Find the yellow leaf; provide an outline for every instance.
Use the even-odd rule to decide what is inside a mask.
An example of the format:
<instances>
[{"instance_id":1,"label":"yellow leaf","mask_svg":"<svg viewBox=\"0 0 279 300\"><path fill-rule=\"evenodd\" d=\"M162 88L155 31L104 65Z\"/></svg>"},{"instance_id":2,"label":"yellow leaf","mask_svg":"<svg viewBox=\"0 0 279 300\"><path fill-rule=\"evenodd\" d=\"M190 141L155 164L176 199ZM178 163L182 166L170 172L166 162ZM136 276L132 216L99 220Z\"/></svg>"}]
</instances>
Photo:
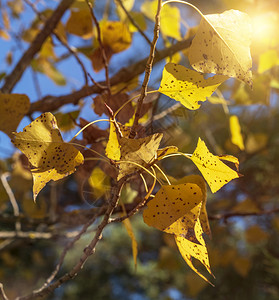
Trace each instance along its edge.
<instances>
[{"instance_id":1,"label":"yellow leaf","mask_svg":"<svg viewBox=\"0 0 279 300\"><path fill-rule=\"evenodd\" d=\"M201 274L193 264L192 261L192 257L200 261L206 268L209 273L214 277L214 276L211 271L209 261L207 249L204 241L202 235L203 231L202 230L201 225L199 220L198 219L195 225L195 234L200 244L194 243L185 238L181 236L175 236L175 239L179 250L182 256L185 261L189 266L195 272L202 278L206 281L211 284L207 279L206 277Z\"/></svg>"},{"instance_id":2,"label":"yellow leaf","mask_svg":"<svg viewBox=\"0 0 279 300\"><path fill-rule=\"evenodd\" d=\"M107 157L113 160L120 160L121 156L119 140L120 137L118 137L118 131L116 127L115 123L116 122L111 119L110 122L110 126L109 139L106 148L106 153ZM121 132L121 133L123 136L128 138L130 131L130 129L120 124L118 125L119 129Z\"/></svg>"},{"instance_id":3,"label":"yellow leaf","mask_svg":"<svg viewBox=\"0 0 279 300\"><path fill-rule=\"evenodd\" d=\"M240 150L244 150L244 146L243 139L241 132L241 129L238 118L236 115L232 115L231 117L230 115L230 127L231 137L231 141L233 144L238 146Z\"/></svg>"},{"instance_id":4,"label":"yellow leaf","mask_svg":"<svg viewBox=\"0 0 279 300\"><path fill-rule=\"evenodd\" d=\"M207 195L207 190L205 182L203 178L199 175L190 175L182 178L175 182L175 184L188 183L192 183L197 184L200 188L202 192L202 205L200 211L199 217L203 231L209 236L211 236L211 232L209 223L208 218L206 207Z\"/></svg>"},{"instance_id":5,"label":"yellow leaf","mask_svg":"<svg viewBox=\"0 0 279 300\"><path fill-rule=\"evenodd\" d=\"M211 77L207 79L204 79L203 75L192 70L188 69L183 66L171 63L167 63L163 71L162 80L158 91L180 102L187 108L191 110L197 110L200 106L200 102L206 101L206 97L209 97L216 90L219 85L227 79L227 77L218 75Z\"/></svg>"},{"instance_id":6,"label":"yellow leaf","mask_svg":"<svg viewBox=\"0 0 279 300\"><path fill-rule=\"evenodd\" d=\"M106 193L110 186L110 181L108 177L99 167L95 167L92 172L88 180L89 185L91 186L93 190L93 194L95 197L97 199L101 197Z\"/></svg>"},{"instance_id":7,"label":"yellow leaf","mask_svg":"<svg viewBox=\"0 0 279 300\"><path fill-rule=\"evenodd\" d=\"M126 218L123 222L124 225L130 238L132 242L132 246L133 258L135 267L135 269L137 265L137 261L138 249L137 243L133 230L132 225L129 219L130 218Z\"/></svg>"},{"instance_id":8,"label":"yellow leaf","mask_svg":"<svg viewBox=\"0 0 279 300\"><path fill-rule=\"evenodd\" d=\"M242 12L235 10L228 10L221 14L204 15L202 19L195 37L193 40L189 50L189 59L190 63L194 69L200 72L226 75L230 77L235 77L251 86L252 86L252 74L250 70L252 66L250 50L252 31L251 21L248 15Z\"/></svg>"},{"instance_id":9,"label":"yellow leaf","mask_svg":"<svg viewBox=\"0 0 279 300\"><path fill-rule=\"evenodd\" d=\"M12 132L16 130L20 122L24 116L29 110L30 106L30 102L29 97L23 94L0 94L0 108L1 106L0 115L0 130L6 133L7 135L12 136Z\"/></svg>"},{"instance_id":10,"label":"yellow leaf","mask_svg":"<svg viewBox=\"0 0 279 300\"><path fill-rule=\"evenodd\" d=\"M88 39L92 37L93 36L93 32L92 17L89 9L88 7L85 9L81 9L77 11L71 11L71 14L66 24L66 30L70 33L81 37L84 39Z\"/></svg>"},{"instance_id":11,"label":"yellow leaf","mask_svg":"<svg viewBox=\"0 0 279 300\"><path fill-rule=\"evenodd\" d=\"M259 60L258 68L258 72L261 74L268 70L277 65L279 65L279 57L278 52L274 49L270 49L272 50L269 50L260 55Z\"/></svg>"},{"instance_id":12,"label":"yellow leaf","mask_svg":"<svg viewBox=\"0 0 279 300\"><path fill-rule=\"evenodd\" d=\"M125 50L129 48L131 44L132 40L132 38L131 33L130 33L126 24L122 22L118 21L101 21L100 23L100 27L103 45L108 46L112 49L113 53L117 53ZM97 41L94 42L97 43Z\"/></svg>"},{"instance_id":13,"label":"yellow leaf","mask_svg":"<svg viewBox=\"0 0 279 300\"><path fill-rule=\"evenodd\" d=\"M157 150L157 160L161 160L162 159L166 156L173 153L177 153L178 152L178 148L175 146L167 146L167 147L160 149Z\"/></svg>"},{"instance_id":14,"label":"yellow leaf","mask_svg":"<svg viewBox=\"0 0 279 300\"><path fill-rule=\"evenodd\" d=\"M118 1L115 1L117 13L119 17L119 19L123 22L127 20L127 15L120 5ZM121 1L126 10L129 12L131 11L134 5L135 0L123 0Z\"/></svg>"},{"instance_id":15,"label":"yellow leaf","mask_svg":"<svg viewBox=\"0 0 279 300\"><path fill-rule=\"evenodd\" d=\"M12 141L16 147L20 149L27 157L33 168L32 173L34 182L33 185L33 195L35 200L40 190L51 180L55 181L65 177L73 173L76 167L77 166L83 163L83 155L73 146L64 142L58 129L55 117L50 113L44 113L23 129L23 132L15 133Z\"/></svg>"},{"instance_id":16,"label":"yellow leaf","mask_svg":"<svg viewBox=\"0 0 279 300\"><path fill-rule=\"evenodd\" d=\"M75 110L77 111L73 111L66 113L59 112L55 114L55 117L57 121L58 127L61 131L68 131L75 128L76 126L74 122L77 119L80 112L79 110Z\"/></svg>"},{"instance_id":17,"label":"yellow leaf","mask_svg":"<svg viewBox=\"0 0 279 300\"><path fill-rule=\"evenodd\" d=\"M197 146L191 158L189 158L193 161L200 171L210 187L212 192L214 193L220 189L223 186L233 179L240 177L238 173L230 168L225 164L216 156L210 153L204 142L199 138Z\"/></svg>"},{"instance_id":18,"label":"yellow leaf","mask_svg":"<svg viewBox=\"0 0 279 300\"><path fill-rule=\"evenodd\" d=\"M118 180L124 176L128 174L132 173L140 169L140 167L130 162L133 162L140 165L144 167L153 162L156 157L157 151L161 140L164 134L157 133L143 138L136 139L132 139L124 137L120 138L119 142L120 146L120 151L121 155L119 171ZM125 161L130 161L126 163Z\"/></svg>"},{"instance_id":19,"label":"yellow leaf","mask_svg":"<svg viewBox=\"0 0 279 300\"><path fill-rule=\"evenodd\" d=\"M262 229L257 225L254 225L250 227L245 231L245 237L247 242L251 244L256 244L264 242L266 242L269 236L269 234Z\"/></svg>"},{"instance_id":20,"label":"yellow leaf","mask_svg":"<svg viewBox=\"0 0 279 300\"><path fill-rule=\"evenodd\" d=\"M164 7L163 5L161 12L160 21L161 23L160 28L162 35L163 35L174 38L174 39L181 40L180 23L180 12L178 8L174 6L169 5L165 5ZM153 21L154 21L157 10L158 2L157 0L152 0L154 1L145 1L141 7L141 10L145 16Z\"/></svg>"},{"instance_id":21,"label":"yellow leaf","mask_svg":"<svg viewBox=\"0 0 279 300\"><path fill-rule=\"evenodd\" d=\"M184 184L172 185L166 185L162 186L160 190L156 194L152 200L148 202L147 207L144 211L143 216L144 222L148 225L156 228L162 231L173 234L179 235L183 234L183 235L187 234L185 226L183 226L185 219L183 219L186 213L190 212L201 203L203 197L202 192L198 185L191 183L182 183Z\"/></svg>"}]
</instances>

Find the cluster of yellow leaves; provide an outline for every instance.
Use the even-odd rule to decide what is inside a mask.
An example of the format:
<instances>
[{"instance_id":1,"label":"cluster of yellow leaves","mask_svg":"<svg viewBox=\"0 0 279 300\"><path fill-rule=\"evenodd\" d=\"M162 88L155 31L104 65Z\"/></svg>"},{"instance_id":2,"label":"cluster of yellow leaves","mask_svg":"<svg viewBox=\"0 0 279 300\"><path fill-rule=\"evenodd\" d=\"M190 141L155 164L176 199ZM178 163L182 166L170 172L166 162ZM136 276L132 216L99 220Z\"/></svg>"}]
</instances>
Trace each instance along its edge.
<instances>
[{"instance_id":1,"label":"cluster of yellow leaves","mask_svg":"<svg viewBox=\"0 0 279 300\"><path fill-rule=\"evenodd\" d=\"M31 168L33 179L33 196L35 201L38 194L45 185L51 180L57 181L73 173L78 165L83 164L83 155L75 147L63 141L54 116L50 113L44 113L23 129L23 132L15 133L12 141L16 147L22 151L27 157L31 166Z\"/></svg>"},{"instance_id":2,"label":"cluster of yellow leaves","mask_svg":"<svg viewBox=\"0 0 279 300\"><path fill-rule=\"evenodd\" d=\"M109 140L106 149L106 154L109 158L114 160L119 161L119 169L118 180L127 175L139 170L143 167L145 167L152 163L156 159L157 153L158 148L163 135L158 133L143 138L133 139L129 138L129 128L122 126L116 126L115 122L111 120Z\"/></svg>"}]
</instances>

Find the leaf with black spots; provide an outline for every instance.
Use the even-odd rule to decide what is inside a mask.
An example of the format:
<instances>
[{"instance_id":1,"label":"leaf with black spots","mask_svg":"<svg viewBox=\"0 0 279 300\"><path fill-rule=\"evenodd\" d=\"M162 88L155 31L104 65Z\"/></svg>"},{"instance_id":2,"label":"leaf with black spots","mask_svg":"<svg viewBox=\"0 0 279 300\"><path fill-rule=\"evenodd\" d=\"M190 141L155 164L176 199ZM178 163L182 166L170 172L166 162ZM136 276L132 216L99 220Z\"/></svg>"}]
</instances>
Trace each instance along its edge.
<instances>
[{"instance_id":1,"label":"leaf with black spots","mask_svg":"<svg viewBox=\"0 0 279 300\"><path fill-rule=\"evenodd\" d=\"M73 173L78 165L83 164L83 155L73 146L64 142L59 131L55 117L50 113L44 113L23 129L23 132L15 133L12 141L16 147L22 151L27 157L32 167L32 173L34 181L33 186L33 196L35 200L41 189L51 180L55 181L65 177Z\"/></svg>"},{"instance_id":2,"label":"leaf with black spots","mask_svg":"<svg viewBox=\"0 0 279 300\"><path fill-rule=\"evenodd\" d=\"M221 161L218 156L215 156L211 153L209 151L204 142L199 138L197 146L193 154L190 159L193 161L200 171L210 187L212 192L214 193L222 187L233 179L240 177L240 175Z\"/></svg>"},{"instance_id":3,"label":"leaf with black spots","mask_svg":"<svg viewBox=\"0 0 279 300\"><path fill-rule=\"evenodd\" d=\"M207 79L204 79L203 75L195 71L188 69L183 66L172 63L167 63L164 68L161 82L160 87L158 90L160 92L179 102L187 108L191 110L197 110L200 106L200 102L206 101L206 98L211 96L213 92L217 89L220 84L224 82L227 78L227 76L218 75L211 77Z\"/></svg>"},{"instance_id":4,"label":"leaf with black spots","mask_svg":"<svg viewBox=\"0 0 279 300\"><path fill-rule=\"evenodd\" d=\"M252 86L252 72L251 74L252 61L250 52L250 48L252 33L252 26L249 16L245 13L235 10L229 10L219 14L204 15L201 21L196 34L189 49L189 55L188 55L191 66L196 70L200 72L226 75L230 77L235 77L251 86Z\"/></svg>"}]
</instances>

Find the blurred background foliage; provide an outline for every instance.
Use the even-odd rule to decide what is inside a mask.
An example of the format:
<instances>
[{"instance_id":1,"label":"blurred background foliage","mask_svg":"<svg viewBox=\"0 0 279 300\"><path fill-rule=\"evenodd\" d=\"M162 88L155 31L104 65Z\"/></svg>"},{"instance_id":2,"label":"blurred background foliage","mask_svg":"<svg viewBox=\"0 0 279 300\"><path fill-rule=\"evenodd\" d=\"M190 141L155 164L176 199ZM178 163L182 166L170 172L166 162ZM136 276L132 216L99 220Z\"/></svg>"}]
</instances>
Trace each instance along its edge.
<instances>
[{"instance_id":1,"label":"blurred background foliage","mask_svg":"<svg viewBox=\"0 0 279 300\"><path fill-rule=\"evenodd\" d=\"M221 0L207 1L190 1L204 13L220 13L228 9L237 9L249 13L254 23L254 36L251 50L253 59L253 90L238 81L230 79L197 111L190 111L164 96L147 97L152 104L147 104L142 120L147 132L164 132L164 145L176 145L182 152L193 153L199 135L206 142L212 152L219 155L230 154L239 157L241 178L234 181L213 195L208 191L208 211L212 232L212 239L206 238L212 270L216 277L213 288L191 271L181 257L171 236L150 228L142 222L141 213L131 218L138 246L138 261L135 269L132 256L131 241L123 224L113 224L107 228L94 256L89 259L81 273L73 280L56 290L48 299L126 299L137 300L174 299L231 300L235 299L274 300L279 299L279 150L279 79L278 0ZM32 178L25 158L13 149L2 134L0 168L2 176L8 174L8 182L20 207L20 218L23 231L52 232L50 238L6 238L0 232L0 281L4 284L6 292L11 298L31 292L33 286L40 286L53 270L69 238L88 219L86 213L91 214L106 201L110 185L111 171L101 164L93 162L70 177L57 183L51 183L40 194L35 205L32 200ZM25 0L1 1L0 3L0 44L6 50L1 52L0 78L3 80L20 55L19 49L26 49L40 28L44 19L48 17L59 1L30 1L40 13L40 19ZM80 70L71 72L74 63L69 53L62 50L57 41L49 38L30 67L30 77L23 78L23 85L17 86L17 92L29 94L32 102L48 94L59 94L76 89L82 80ZM143 44L141 36L113 0L95 1L94 7L98 20L102 20L107 54L110 59L109 69L112 74L148 55L147 43ZM91 18L86 2L77 0L72 9L65 14L56 30L58 36L74 47L89 72L95 80L102 80L104 75ZM187 6L171 5L172 11L165 16L172 20L163 26L158 46L159 50L193 33L200 17ZM92 106L92 99L88 97L79 102L78 106L69 105L55 112L59 125L65 138L71 137L76 124L92 120L104 113L96 103ZM142 30L152 39L153 23L145 7L148 1L128 1L123 1ZM167 174L176 178L199 172L189 161L179 157L164 160L162 165ZM1 232L14 231L15 220L7 192L1 182L0 186ZM94 225L68 254L60 274L71 269L94 234ZM138 178L124 190L122 201L127 204L144 195L144 187ZM231 142L236 130L229 125L231 115L237 115L241 130L242 147ZM150 88L158 88L163 64L154 66ZM116 35L120 31L125 38L124 43L108 33L111 24L106 20L117 20L122 21L113 29ZM138 86L137 81L116 88L128 92L130 98ZM169 59L189 66L185 50ZM94 138L107 139L106 127L94 131ZM96 149L102 150L102 145L94 139ZM91 139L84 132L83 139ZM129 110L121 117L127 117ZM26 120L20 126L27 125Z\"/></svg>"}]
</instances>

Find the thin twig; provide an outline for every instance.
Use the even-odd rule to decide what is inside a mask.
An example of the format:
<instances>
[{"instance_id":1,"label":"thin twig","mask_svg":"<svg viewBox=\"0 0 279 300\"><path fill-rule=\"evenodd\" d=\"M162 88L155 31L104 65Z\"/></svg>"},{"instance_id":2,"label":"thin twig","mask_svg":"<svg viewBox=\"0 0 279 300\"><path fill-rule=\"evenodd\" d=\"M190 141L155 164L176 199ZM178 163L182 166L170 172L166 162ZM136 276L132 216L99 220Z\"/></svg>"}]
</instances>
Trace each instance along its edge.
<instances>
[{"instance_id":1,"label":"thin twig","mask_svg":"<svg viewBox=\"0 0 279 300\"><path fill-rule=\"evenodd\" d=\"M15 217L18 217L19 215L19 207L17 203L16 199L13 192L8 183L7 178L10 174L7 172L6 172L1 175L1 180L4 187L7 193L11 204L13 208L13 212ZM15 229L16 231L20 231L21 229L21 225L20 221L16 221L15 224Z\"/></svg>"},{"instance_id":2,"label":"thin twig","mask_svg":"<svg viewBox=\"0 0 279 300\"><path fill-rule=\"evenodd\" d=\"M211 220L223 220L225 221L230 218L237 217L244 217L255 216L259 216L270 215L274 213L279 213L279 208L276 208L274 209L263 211L248 213L250 212L244 213L246 212L234 212L226 213L222 214L210 215L207 217Z\"/></svg>"},{"instance_id":3,"label":"thin twig","mask_svg":"<svg viewBox=\"0 0 279 300\"><path fill-rule=\"evenodd\" d=\"M0 283L0 296L2 296L3 300L9 300L5 293L4 288L2 283Z\"/></svg>"},{"instance_id":4,"label":"thin twig","mask_svg":"<svg viewBox=\"0 0 279 300\"><path fill-rule=\"evenodd\" d=\"M154 34L149 56L145 69L145 75L143 83L142 82L141 94L138 100L137 109L136 108L135 118L131 130L130 134L130 138L134 138L136 134L136 127L138 126L138 122L140 117L142 105L145 98L147 94L147 88L151 73L155 55L155 50L157 41L159 37L160 21L160 16L162 5L162 0L158 0L158 3L157 12L155 17Z\"/></svg>"},{"instance_id":5,"label":"thin twig","mask_svg":"<svg viewBox=\"0 0 279 300\"><path fill-rule=\"evenodd\" d=\"M43 28L39 32L28 48L24 53L10 74L6 78L4 84L1 89L1 93L10 93L13 89L17 82L19 81L25 70L30 64L35 54L39 52L43 44L47 38L52 32L56 27L64 13L71 5L75 0L62 0L55 11L54 11L52 15L46 22Z\"/></svg>"},{"instance_id":6,"label":"thin twig","mask_svg":"<svg viewBox=\"0 0 279 300\"><path fill-rule=\"evenodd\" d=\"M85 67L84 65L78 56L75 49L69 45L68 44L67 42L60 38L60 37L56 32L52 32L52 33L63 46L73 55L77 62L80 66L84 76L85 84L87 87L88 83L87 72ZM30 6L37 15L40 20L45 21L46 19L44 15L39 11L37 9L35 5L29 0L24 0L24 2Z\"/></svg>"},{"instance_id":7,"label":"thin twig","mask_svg":"<svg viewBox=\"0 0 279 300\"><path fill-rule=\"evenodd\" d=\"M83 227L80 231L75 237L64 249L60 257L59 261L51 275L50 275L42 286L42 287L34 291L36 293L38 293L45 289L48 285L52 282L59 271L64 261L65 257L68 252L81 237L87 230L89 226L93 224L97 217L98 216L95 216L89 220Z\"/></svg>"},{"instance_id":8,"label":"thin twig","mask_svg":"<svg viewBox=\"0 0 279 300\"><path fill-rule=\"evenodd\" d=\"M111 93L110 85L110 81L108 65L108 61L104 46L102 39L100 27L99 23L94 13L94 11L92 5L89 1L90 0L86 0L86 2L90 10L90 11L92 18L93 21L96 26L97 32L97 38L102 55L102 58L105 70L106 82L108 97L110 97Z\"/></svg>"},{"instance_id":9,"label":"thin twig","mask_svg":"<svg viewBox=\"0 0 279 300\"><path fill-rule=\"evenodd\" d=\"M93 239L88 246L84 249L83 254L79 260L79 262L73 267L71 271L67 273L51 284L39 292L34 291L29 295L17 298L17 300L24 300L37 299L41 297L45 296L49 294L64 283L74 278L83 267L88 258L93 254L94 254L97 243L101 240L103 231L105 227L109 224L111 216L118 203L121 191L123 186L126 181L127 177L123 177L111 190L111 198L107 209L105 213L102 221L97 228L95 235Z\"/></svg>"},{"instance_id":10,"label":"thin twig","mask_svg":"<svg viewBox=\"0 0 279 300\"><path fill-rule=\"evenodd\" d=\"M121 0L116 0L119 4L127 16L129 20L133 25L134 26L135 26L138 31L143 37L150 46L152 47L152 43L146 35L141 29L132 17L123 4Z\"/></svg>"},{"instance_id":11,"label":"thin twig","mask_svg":"<svg viewBox=\"0 0 279 300\"><path fill-rule=\"evenodd\" d=\"M92 94L96 94L100 93L105 90L101 87L106 85L106 82L100 82L99 85L95 85L87 87L84 87L79 90L66 95L56 96L48 95L41 99L35 102L31 103L29 114L39 111L40 112L54 111L66 104L77 104L80 99ZM145 68L146 62L148 58L144 58L127 68L125 67L115 74L110 80L111 87L123 82L128 82L137 76L144 72ZM154 64L159 62L163 59L180 51L188 48L192 41L192 36L191 38L178 42L174 45L160 51L158 51L154 60Z\"/></svg>"}]
</instances>

